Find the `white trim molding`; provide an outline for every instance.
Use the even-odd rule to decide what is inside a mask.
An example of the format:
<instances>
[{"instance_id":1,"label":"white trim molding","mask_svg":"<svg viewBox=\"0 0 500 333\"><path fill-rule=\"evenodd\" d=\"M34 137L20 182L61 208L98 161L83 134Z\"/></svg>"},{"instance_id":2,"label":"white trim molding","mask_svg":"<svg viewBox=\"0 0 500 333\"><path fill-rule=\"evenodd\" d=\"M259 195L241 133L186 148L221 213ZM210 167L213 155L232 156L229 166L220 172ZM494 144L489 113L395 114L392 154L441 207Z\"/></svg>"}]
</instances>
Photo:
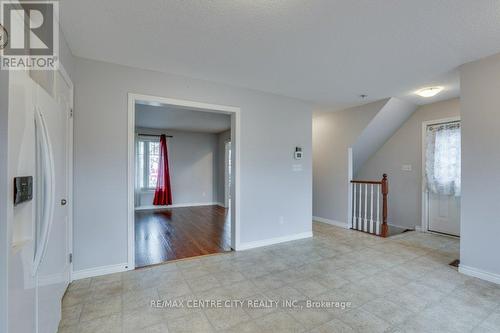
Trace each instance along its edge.
<instances>
[{"instance_id":1,"label":"white trim molding","mask_svg":"<svg viewBox=\"0 0 500 333\"><path fill-rule=\"evenodd\" d=\"M135 265L135 238L134 217L135 207L134 203L135 187L135 155L134 151L135 143L135 105L136 101L146 102L155 105L159 104L180 107L186 110L221 113L231 115L231 136L235 153L234 155L234 181L231 189L232 193L231 197L235 199L231 209L231 245L233 249L238 249L240 241L240 194L241 174L240 170L241 150L241 110L239 107L223 105L218 105L192 101L169 98L140 94L128 92L128 165L127 171L128 183L128 205L127 212L128 236L127 257L129 269L134 269Z\"/></svg>"},{"instance_id":2,"label":"white trim molding","mask_svg":"<svg viewBox=\"0 0 500 333\"><path fill-rule=\"evenodd\" d=\"M314 221L331 225L347 229L350 229L350 225L347 223L339 221L333 220L315 216L313 216L313 221Z\"/></svg>"},{"instance_id":3,"label":"white trim molding","mask_svg":"<svg viewBox=\"0 0 500 333\"><path fill-rule=\"evenodd\" d=\"M110 274L122 272L135 269L133 267L129 267L127 262L122 264L103 266L75 271L73 272L72 276L73 280L78 280L87 278L100 276Z\"/></svg>"},{"instance_id":4,"label":"white trim molding","mask_svg":"<svg viewBox=\"0 0 500 333\"><path fill-rule=\"evenodd\" d=\"M59 284L65 284L65 282L67 286L68 276L68 272L59 272L59 273L43 276L37 276L37 285L40 287L45 286L49 286Z\"/></svg>"},{"instance_id":5,"label":"white trim molding","mask_svg":"<svg viewBox=\"0 0 500 333\"><path fill-rule=\"evenodd\" d=\"M237 251L246 250L267 246L281 243L291 241L309 238L313 237L312 231L296 234L267 239L249 242L241 243L239 245L236 249Z\"/></svg>"},{"instance_id":6,"label":"white trim molding","mask_svg":"<svg viewBox=\"0 0 500 333\"><path fill-rule=\"evenodd\" d=\"M488 272L475 268L467 266L461 265L460 263L458 271L463 274L481 279L487 281L498 284L500 285L500 275Z\"/></svg>"}]
</instances>

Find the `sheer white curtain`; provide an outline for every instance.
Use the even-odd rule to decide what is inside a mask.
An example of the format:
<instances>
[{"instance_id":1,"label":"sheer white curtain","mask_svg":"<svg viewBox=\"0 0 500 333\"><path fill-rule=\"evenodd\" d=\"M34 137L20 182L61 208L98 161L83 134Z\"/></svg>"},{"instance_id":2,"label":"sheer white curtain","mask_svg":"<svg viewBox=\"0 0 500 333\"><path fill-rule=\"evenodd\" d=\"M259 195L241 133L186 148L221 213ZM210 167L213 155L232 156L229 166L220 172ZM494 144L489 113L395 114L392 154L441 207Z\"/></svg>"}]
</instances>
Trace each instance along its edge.
<instances>
[{"instance_id":1,"label":"sheer white curtain","mask_svg":"<svg viewBox=\"0 0 500 333\"><path fill-rule=\"evenodd\" d=\"M427 126L426 151L426 172L427 186L428 190L436 194L460 196L461 192L461 130L460 122L451 123Z\"/></svg>"}]
</instances>

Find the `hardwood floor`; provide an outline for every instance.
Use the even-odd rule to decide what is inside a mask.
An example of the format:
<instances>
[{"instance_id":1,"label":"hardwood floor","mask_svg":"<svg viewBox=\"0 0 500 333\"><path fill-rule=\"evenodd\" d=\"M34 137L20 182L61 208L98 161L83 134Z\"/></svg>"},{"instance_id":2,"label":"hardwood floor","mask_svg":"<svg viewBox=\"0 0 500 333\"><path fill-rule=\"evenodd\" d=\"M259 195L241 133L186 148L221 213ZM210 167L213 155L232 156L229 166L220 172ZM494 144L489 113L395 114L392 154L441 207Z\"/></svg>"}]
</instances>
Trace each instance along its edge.
<instances>
[{"instance_id":1,"label":"hardwood floor","mask_svg":"<svg viewBox=\"0 0 500 333\"><path fill-rule=\"evenodd\" d=\"M198 207L190 207L174 208L155 211L135 211L135 245L136 267L142 267L161 263L166 261L222 252L231 251L231 224L228 210L219 206L202 206Z\"/></svg>"}]
</instances>

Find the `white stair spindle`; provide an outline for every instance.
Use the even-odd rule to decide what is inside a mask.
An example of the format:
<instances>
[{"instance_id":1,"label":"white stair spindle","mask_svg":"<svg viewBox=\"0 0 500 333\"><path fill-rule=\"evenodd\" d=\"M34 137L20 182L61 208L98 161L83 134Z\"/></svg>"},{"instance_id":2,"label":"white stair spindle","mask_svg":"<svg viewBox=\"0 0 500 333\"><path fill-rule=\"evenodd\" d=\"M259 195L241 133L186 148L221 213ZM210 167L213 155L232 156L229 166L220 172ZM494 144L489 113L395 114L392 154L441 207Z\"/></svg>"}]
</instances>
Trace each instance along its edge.
<instances>
[{"instance_id":1,"label":"white stair spindle","mask_svg":"<svg viewBox=\"0 0 500 333\"><path fill-rule=\"evenodd\" d=\"M380 233L380 199L381 185L377 185L377 212L376 229L376 235L379 235Z\"/></svg>"},{"instance_id":2,"label":"white stair spindle","mask_svg":"<svg viewBox=\"0 0 500 333\"><path fill-rule=\"evenodd\" d=\"M370 205L370 233L373 233L374 226L373 213L374 194L374 186L375 185L371 184Z\"/></svg>"},{"instance_id":3,"label":"white stair spindle","mask_svg":"<svg viewBox=\"0 0 500 333\"><path fill-rule=\"evenodd\" d=\"M359 184L359 194L358 211L358 223L357 228L358 230L362 230L362 224L361 226L362 220L362 205L361 207L362 201L362 184Z\"/></svg>"},{"instance_id":4,"label":"white stair spindle","mask_svg":"<svg viewBox=\"0 0 500 333\"><path fill-rule=\"evenodd\" d=\"M365 184L365 193L364 210L364 220L363 229L366 233L368 230L368 214L367 216L368 211L367 207L368 197L368 184Z\"/></svg>"},{"instance_id":5,"label":"white stair spindle","mask_svg":"<svg viewBox=\"0 0 500 333\"><path fill-rule=\"evenodd\" d=\"M352 225L352 229L355 229L356 227L356 222L357 221L356 214L356 203L357 203L356 199L356 195L357 191L356 192L357 186L358 185L354 183L352 184L353 188L353 207L352 222L351 220Z\"/></svg>"}]
</instances>

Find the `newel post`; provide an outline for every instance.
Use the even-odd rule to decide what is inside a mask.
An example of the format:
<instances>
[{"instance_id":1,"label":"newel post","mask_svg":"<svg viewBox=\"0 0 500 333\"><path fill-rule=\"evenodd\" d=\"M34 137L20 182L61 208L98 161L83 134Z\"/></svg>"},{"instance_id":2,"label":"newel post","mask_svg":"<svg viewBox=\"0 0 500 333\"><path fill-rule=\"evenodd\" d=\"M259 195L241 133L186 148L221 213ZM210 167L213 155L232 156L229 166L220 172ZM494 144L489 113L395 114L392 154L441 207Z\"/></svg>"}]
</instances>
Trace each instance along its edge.
<instances>
[{"instance_id":1,"label":"newel post","mask_svg":"<svg viewBox=\"0 0 500 333\"><path fill-rule=\"evenodd\" d=\"M383 174L382 185L383 206L382 215L382 220L381 237L387 237L388 233L388 226L387 222L388 210L388 196L389 190L388 185L388 178L387 174Z\"/></svg>"}]
</instances>

